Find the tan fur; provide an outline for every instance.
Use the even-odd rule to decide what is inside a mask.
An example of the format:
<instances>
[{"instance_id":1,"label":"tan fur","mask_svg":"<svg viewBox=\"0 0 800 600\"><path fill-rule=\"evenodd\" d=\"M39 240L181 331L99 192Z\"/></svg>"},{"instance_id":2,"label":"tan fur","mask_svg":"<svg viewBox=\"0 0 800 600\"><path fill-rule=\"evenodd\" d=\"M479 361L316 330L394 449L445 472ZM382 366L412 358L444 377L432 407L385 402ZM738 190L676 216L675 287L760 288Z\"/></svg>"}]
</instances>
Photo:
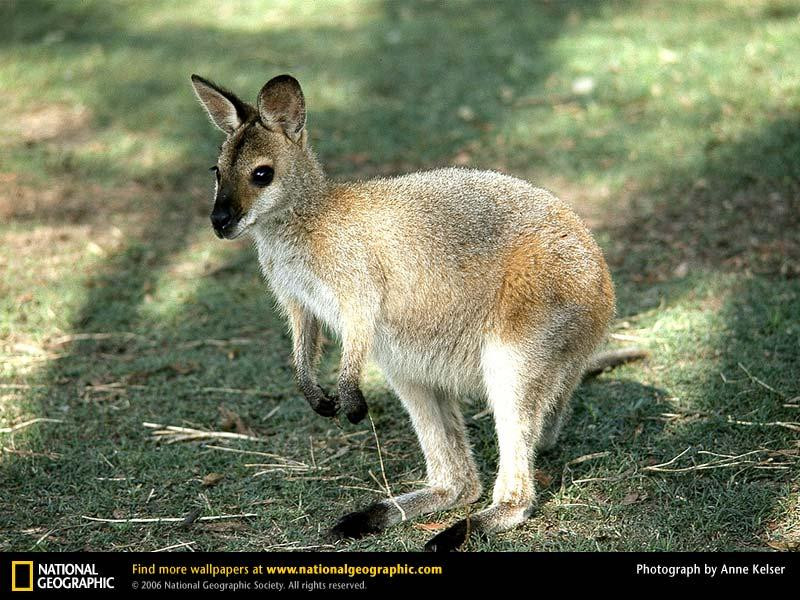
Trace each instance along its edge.
<instances>
[{"instance_id":1,"label":"tan fur","mask_svg":"<svg viewBox=\"0 0 800 600\"><path fill-rule=\"evenodd\" d=\"M340 407L354 423L365 416L366 406L357 385L366 360L376 361L410 414L426 460L429 487L345 516L336 529L343 535L370 532L411 516L475 501L481 490L459 407L459 400L469 393L483 393L494 413L501 453L492 505L474 516L475 530L490 531L512 527L528 516L534 503L533 461L536 448L552 445L566 418L569 398L606 332L614 311L613 286L600 250L576 215L552 194L519 179L495 172L445 169L355 183L329 183L307 143L303 95L296 81L284 75L264 85L256 108L246 105L222 89L197 77L195 87L215 123L229 134L219 157L220 180L217 203L240 213L239 220L224 231L225 238L251 234L266 278L291 321L299 385L316 411L329 416ZM314 371L320 324L325 324L341 338L342 354L338 400L318 388ZM269 187L255 187L249 177L260 164L274 168L274 180ZM436 549L446 545L440 535L432 544ZM220 96L232 105L225 112ZM456 525L448 535L459 538Z\"/></svg>"}]
</instances>

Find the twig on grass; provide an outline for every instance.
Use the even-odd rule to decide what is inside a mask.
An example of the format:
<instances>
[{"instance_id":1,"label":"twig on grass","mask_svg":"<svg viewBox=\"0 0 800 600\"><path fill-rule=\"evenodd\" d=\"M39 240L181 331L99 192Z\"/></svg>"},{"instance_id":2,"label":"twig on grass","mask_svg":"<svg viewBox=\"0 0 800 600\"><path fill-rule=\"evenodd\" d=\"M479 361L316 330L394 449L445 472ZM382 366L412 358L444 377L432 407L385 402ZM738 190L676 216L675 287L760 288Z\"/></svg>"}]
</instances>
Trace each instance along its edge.
<instances>
[{"instance_id":1,"label":"twig on grass","mask_svg":"<svg viewBox=\"0 0 800 600\"><path fill-rule=\"evenodd\" d=\"M266 457L297 464L305 465L305 463L286 458L276 454L257 451L239 449L237 448L231 448L223 446L218 446L209 444L204 446L204 448L229 452L254 455Z\"/></svg>"},{"instance_id":2,"label":"twig on grass","mask_svg":"<svg viewBox=\"0 0 800 600\"><path fill-rule=\"evenodd\" d=\"M187 349L206 345L218 347L225 347L233 345L250 345L263 343L263 340L252 338L210 339L202 339L192 340L178 344L176 348Z\"/></svg>"},{"instance_id":3,"label":"twig on grass","mask_svg":"<svg viewBox=\"0 0 800 600\"><path fill-rule=\"evenodd\" d=\"M691 445L682 452L676 456L672 459L664 463L643 467L642 470L649 471L658 471L674 463L683 456L691 450Z\"/></svg>"},{"instance_id":4,"label":"twig on grass","mask_svg":"<svg viewBox=\"0 0 800 600\"><path fill-rule=\"evenodd\" d=\"M392 493L386 476L380 443L372 416L368 412L368 415L376 444L380 467L385 487L385 490L389 498L399 511L401 515L401 521L407 520L406 513L397 501Z\"/></svg>"},{"instance_id":5,"label":"twig on grass","mask_svg":"<svg viewBox=\"0 0 800 600\"><path fill-rule=\"evenodd\" d=\"M88 341L86 340L99 341L116 338L148 340L144 336L131 332L102 332L100 333L81 333L65 335L51 341L50 345L55 346L62 345L78 341Z\"/></svg>"},{"instance_id":6,"label":"twig on grass","mask_svg":"<svg viewBox=\"0 0 800 600\"><path fill-rule=\"evenodd\" d=\"M566 464L570 466L579 464L586 461L604 457L611 453L608 451L603 451L601 452L593 453L581 456L577 458L571 460Z\"/></svg>"},{"instance_id":7,"label":"twig on grass","mask_svg":"<svg viewBox=\"0 0 800 600\"><path fill-rule=\"evenodd\" d=\"M747 426L776 427L786 428L795 431L800 431L800 422L787 422L783 421L763 422L757 422L738 420L728 417L728 423L733 424Z\"/></svg>"},{"instance_id":8,"label":"twig on grass","mask_svg":"<svg viewBox=\"0 0 800 600\"><path fill-rule=\"evenodd\" d=\"M275 465L262 465L272 468L263 469L253 474L252 477L257 477L272 473L291 472L306 472L310 470L309 468L298 467L284 464L279 464ZM247 464L248 467L258 466L260 465Z\"/></svg>"},{"instance_id":9,"label":"twig on grass","mask_svg":"<svg viewBox=\"0 0 800 600\"><path fill-rule=\"evenodd\" d=\"M262 548L261 551L269 551L281 549L294 550L306 550L322 548L335 548L335 545L331 544L327 544L303 546L298 546L299 541L290 541L267 546Z\"/></svg>"},{"instance_id":10,"label":"twig on grass","mask_svg":"<svg viewBox=\"0 0 800 600\"><path fill-rule=\"evenodd\" d=\"M32 548L34 548L39 545L43 542L49 537L53 534L62 531L80 528L88 527L90 525L86 523L79 524L57 528L49 530L35 541Z\"/></svg>"},{"instance_id":11,"label":"twig on grass","mask_svg":"<svg viewBox=\"0 0 800 600\"><path fill-rule=\"evenodd\" d=\"M745 468L770 469L787 469L794 465L795 461L779 463L774 463L772 457L765 460L757 460L747 459L756 455L771 454L793 457L784 452L768 449L756 449L736 455L728 455L707 451L700 451L696 453L716 457L706 462L690 466L677 468L667 468L689 451L690 447L673 459L663 464L641 467L642 471L677 473L735 467L745 465Z\"/></svg>"},{"instance_id":12,"label":"twig on grass","mask_svg":"<svg viewBox=\"0 0 800 600\"><path fill-rule=\"evenodd\" d=\"M747 368L739 361L738 365L752 381L763 387L768 390L782 397L782 398L786 398L786 395L772 387L766 383L751 374Z\"/></svg>"},{"instance_id":13,"label":"twig on grass","mask_svg":"<svg viewBox=\"0 0 800 600\"><path fill-rule=\"evenodd\" d=\"M591 460L604 457L611 453L608 451L603 451L580 456L565 463L562 472L560 494L564 494L566 490L566 484L567 474L572 472L571 466L573 466Z\"/></svg>"},{"instance_id":14,"label":"twig on grass","mask_svg":"<svg viewBox=\"0 0 800 600\"><path fill-rule=\"evenodd\" d=\"M146 524L177 523L184 523L187 517L167 517L147 518L113 519L93 517L81 515L81 518L87 520L95 522L112 523L118 524L123 523ZM259 515L255 513L244 513L242 514L222 515L204 516L193 520L196 521L212 521L233 519L242 518L253 518Z\"/></svg>"},{"instance_id":15,"label":"twig on grass","mask_svg":"<svg viewBox=\"0 0 800 600\"><path fill-rule=\"evenodd\" d=\"M158 439L167 438L166 443L172 443L184 441L194 441L206 439L231 439L264 442L268 440L258 437L238 433L219 431L211 431L146 422L142 422L143 426L148 428L155 429L153 436Z\"/></svg>"},{"instance_id":16,"label":"twig on grass","mask_svg":"<svg viewBox=\"0 0 800 600\"><path fill-rule=\"evenodd\" d=\"M191 547L197 543L194 540L189 542L182 542L165 547L153 550L152 552L162 552L171 550L183 547L187 548L191 553L196 551Z\"/></svg>"},{"instance_id":17,"label":"twig on grass","mask_svg":"<svg viewBox=\"0 0 800 600\"><path fill-rule=\"evenodd\" d=\"M493 412L491 408L487 408L477 413L472 416L472 419L477 421L483 419L492 414L492 412Z\"/></svg>"},{"instance_id":18,"label":"twig on grass","mask_svg":"<svg viewBox=\"0 0 800 600\"><path fill-rule=\"evenodd\" d=\"M610 333L609 338L619 341L626 341L639 343L649 341L651 339L638 336L628 334Z\"/></svg>"},{"instance_id":19,"label":"twig on grass","mask_svg":"<svg viewBox=\"0 0 800 600\"><path fill-rule=\"evenodd\" d=\"M631 468L620 474L615 476L605 477L596 477L580 479L571 481L572 484L576 485L593 482L618 482L634 476L636 473L635 469Z\"/></svg>"},{"instance_id":20,"label":"twig on grass","mask_svg":"<svg viewBox=\"0 0 800 600\"><path fill-rule=\"evenodd\" d=\"M343 489L361 491L368 492L374 494L385 494L385 490L380 488L376 489L363 486L354 486L342 485L338 488Z\"/></svg>"},{"instance_id":21,"label":"twig on grass","mask_svg":"<svg viewBox=\"0 0 800 600\"><path fill-rule=\"evenodd\" d=\"M35 388L43 388L48 386L44 384L0 384L0 389L25 390Z\"/></svg>"},{"instance_id":22,"label":"twig on grass","mask_svg":"<svg viewBox=\"0 0 800 600\"><path fill-rule=\"evenodd\" d=\"M203 387L200 391L207 393L221 393L230 394L249 395L270 398L281 398L284 396L279 393L273 393L255 389L246 389L223 387Z\"/></svg>"},{"instance_id":23,"label":"twig on grass","mask_svg":"<svg viewBox=\"0 0 800 600\"><path fill-rule=\"evenodd\" d=\"M41 417L43 418L35 418L18 424L10 427L6 427L0 428L0 433L13 433L17 431L21 430L31 425L42 422L63 423L63 420L59 419L47 418Z\"/></svg>"}]
</instances>

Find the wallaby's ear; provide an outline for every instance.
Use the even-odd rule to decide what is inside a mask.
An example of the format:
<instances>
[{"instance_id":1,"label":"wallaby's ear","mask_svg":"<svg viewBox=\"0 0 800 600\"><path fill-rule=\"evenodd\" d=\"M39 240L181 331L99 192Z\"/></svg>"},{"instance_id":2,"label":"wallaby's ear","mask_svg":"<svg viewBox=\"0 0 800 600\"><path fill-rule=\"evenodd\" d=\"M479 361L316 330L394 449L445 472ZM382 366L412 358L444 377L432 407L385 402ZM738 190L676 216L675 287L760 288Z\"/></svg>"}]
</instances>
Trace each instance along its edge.
<instances>
[{"instance_id":1,"label":"wallaby's ear","mask_svg":"<svg viewBox=\"0 0 800 600\"><path fill-rule=\"evenodd\" d=\"M306 113L304 97L299 82L293 77L289 75L280 75L270 80L264 85L259 94L257 104L260 119L269 127L282 132L295 143L299 141L306 121Z\"/></svg>"},{"instance_id":2,"label":"wallaby's ear","mask_svg":"<svg viewBox=\"0 0 800 600\"><path fill-rule=\"evenodd\" d=\"M209 115L213 123L228 135L232 134L246 119L248 115L248 107L232 93L197 75L193 74L191 78L195 93Z\"/></svg>"}]
</instances>

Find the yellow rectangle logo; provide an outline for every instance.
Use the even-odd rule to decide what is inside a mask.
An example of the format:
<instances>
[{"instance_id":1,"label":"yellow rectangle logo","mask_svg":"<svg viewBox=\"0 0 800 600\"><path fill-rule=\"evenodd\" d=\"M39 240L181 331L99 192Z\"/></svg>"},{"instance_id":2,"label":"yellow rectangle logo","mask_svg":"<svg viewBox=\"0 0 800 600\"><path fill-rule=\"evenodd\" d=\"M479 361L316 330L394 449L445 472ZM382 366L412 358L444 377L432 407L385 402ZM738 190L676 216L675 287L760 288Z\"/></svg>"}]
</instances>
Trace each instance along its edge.
<instances>
[{"instance_id":1,"label":"yellow rectangle logo","mask_svg":"<svg viewBox=\"0 0 800 600\"><path fill-rule=\"evenodd\" d=\"M33 570L33 561L11 561L11 567L12 571L11 578L11 591L33 591L33 583L34 579ZM25 581L24 571L21 568L28 567L27 587L22 587L18 585L17 580L18 570L21 571L22 577L19 578Z\"/></svg>"}]
</instances>

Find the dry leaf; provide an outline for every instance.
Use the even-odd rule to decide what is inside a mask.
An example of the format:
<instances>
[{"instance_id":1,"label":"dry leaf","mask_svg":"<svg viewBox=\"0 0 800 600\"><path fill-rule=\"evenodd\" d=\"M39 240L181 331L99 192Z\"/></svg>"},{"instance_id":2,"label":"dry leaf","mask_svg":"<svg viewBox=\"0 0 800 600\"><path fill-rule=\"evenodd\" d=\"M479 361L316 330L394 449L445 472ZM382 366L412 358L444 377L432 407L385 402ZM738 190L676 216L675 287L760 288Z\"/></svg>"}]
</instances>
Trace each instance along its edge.
<instances>
[{"instance_id":1,"label":"dry leaf","mask_svg":"<svg viewBox=\"0 0 800 600\"><path fill-rule=\"evenodd\" d=\"M224 478L224 474L214 472L206 475L202 478L202 485L205 487L211 487L216 485Z\"/></svg>"},{"instance_id":2,"label":"dry leaf","mask_svg":"<svg viewBox=\"0 0 800 600\"><path fill-rule=\"evenodd\" d=\"M217 533L236 532L244 530L247 528L246 523L234 520L228 521L206 522L201 522L200 526L202 530Z\"/></svg>"},{"instance_id":3,"label":"dry leaf","mask_svg":"<svg viewBox=\"0 0 800 600\"><path fill-rule=\"evenodd\" d=\"M800 550L800 539L793 539L785 538L783 539L767 540L767 545L776 550L783 551L795 551Z\"/></svg>"},{"instance_id":4,"label":"dry leaf","mask_svg":"<svg viewBox=\"0 0 800 600\"><path fill-rule=\"evenodd\" d=\"M534 477L535 480L541 487L546 488L552 483L553 477L549 474L541 470L537 469L535 472Z\"/></svg>"},{"instance_id":5,"label":"dry leaf","mask_svg":"<svg viewBox=\"0 0 800 600\"><path fill-rule=\"evenodd\" d=\"M220 428L226 431L234 431L240 434L254 436L254 432L247 426L242 418L238 414L224 406L220 406L219 408L222 418Z\"/></svg>"},{"instance_id":6,"label":"dry leaf","mask_svg":"<svg viewBox=\"0 0 800 600\"><path fill-rule=\"evenodd\" d=\"M440 522L431 522L427 523L417 523L412 526L417 529L428 532L434 532L443 530L448 526L444 523Z\"/></svg>"},{"instance_id":7,"label":"dry leaf","mask_svg":"<svg viewBox=\"0 0 800 600\"><path fill-rule=\"evenodd\" d=\"M623 499L621 503L623 505L629 505L634 504L641 501L644 498L637 492L629 492Z\"/></svg>"},{"instance_id":8,"label":"dry leaf","mask_svg":"<svg viewBox=\"0 0 800 600\"><path fill-rule=\"evenodd\" d=\"M188 363L173 363L168 367L178 375L186 375L195 371L198 369L197 363L190 362Z\"/></svg>"}]
</instances>

